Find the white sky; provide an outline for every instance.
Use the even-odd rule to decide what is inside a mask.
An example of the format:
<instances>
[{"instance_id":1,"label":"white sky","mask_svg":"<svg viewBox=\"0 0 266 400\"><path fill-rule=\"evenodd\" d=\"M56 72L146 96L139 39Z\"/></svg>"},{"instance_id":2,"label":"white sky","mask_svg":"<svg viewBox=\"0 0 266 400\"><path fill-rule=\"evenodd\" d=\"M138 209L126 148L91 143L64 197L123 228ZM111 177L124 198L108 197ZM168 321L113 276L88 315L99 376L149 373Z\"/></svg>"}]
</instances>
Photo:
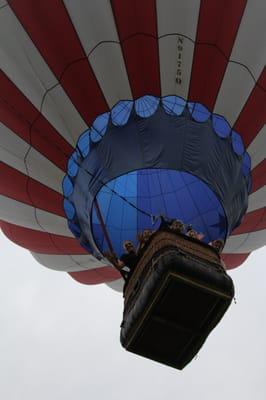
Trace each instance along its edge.
<instances>
[{"instance_id":1,"label":"white sky","mask_svg":"<svg viewBox=\"0 0 266 400\"><path fill-rule=\"evenodd\" d=\"M76 283L65 273L51 271L37 264L26 250L20 248L11 243L0 234L1 266L0 299L0 398L4 400L95 400L102 399L131 400L136 399L155 400L159 399L206 400L266 400L266 270L265 266L266 248L256 251L242 267L231 273L235 283L237 304L233 304L224 318L208 339L197 358L181 372L134 355L123 350L119 341L119 328L122 312L122 295L113 291L104 285L96 286L87 286Z\"/></svg>"}]
</instances>

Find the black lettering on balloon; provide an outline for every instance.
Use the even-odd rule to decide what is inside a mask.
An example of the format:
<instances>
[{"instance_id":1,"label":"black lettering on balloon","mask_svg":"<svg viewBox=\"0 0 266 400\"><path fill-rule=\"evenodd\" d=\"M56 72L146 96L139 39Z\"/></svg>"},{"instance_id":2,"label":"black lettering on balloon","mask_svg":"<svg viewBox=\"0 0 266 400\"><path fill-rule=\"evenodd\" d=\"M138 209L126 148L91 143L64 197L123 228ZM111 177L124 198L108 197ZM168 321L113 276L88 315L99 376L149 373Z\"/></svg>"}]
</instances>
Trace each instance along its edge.
<instances>
[{"instance_id":1,"label":"black lettering on balloon","mask_svg":"<svg viewBox=\"0 0 266 400\"><path fill-rule=\"evenodd\" d=\"M183 56L183 45L184 39L182 36L178 36L177 39L177 62L176 79L176 83L179 85L183 84L182 83L182 74Z\"/></svg>"}]
</instances>

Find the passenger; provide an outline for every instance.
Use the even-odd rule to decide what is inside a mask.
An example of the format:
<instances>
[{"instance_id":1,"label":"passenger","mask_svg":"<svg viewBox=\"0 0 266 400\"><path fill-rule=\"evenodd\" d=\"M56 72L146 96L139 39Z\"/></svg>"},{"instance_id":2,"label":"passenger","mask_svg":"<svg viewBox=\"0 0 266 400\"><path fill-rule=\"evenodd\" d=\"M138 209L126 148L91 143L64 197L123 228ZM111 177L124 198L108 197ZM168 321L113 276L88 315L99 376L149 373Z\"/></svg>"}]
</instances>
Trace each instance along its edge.
<instances>
[{"instance_id":1,"label":"passenger","mask_svg":"<svg viewBox=\"0 0 266 400\"><path fill-rule=\"evenodd\" d=\"M213 247L218 253L219 254L221 254L224 247L224 240L220 239L217 239L213 241L208 244Z\"/></svg>"},{"instance_id":2,"label":"passenger","mask_svg":"<svg viewBox=\"0 0 266 400\"><path fill-rule=\"evenodd\" d=\"M169 226L170 230L171 230L176 233L179 233L184 234L185 230L185 227L182 221L178 220L173 220L171 224Z\"/></svg>"},{"instance_id":3,"label":"passenger","mask_svg":"<svg viewBox=\"0 0 266 400\"><path fill-rule=\"evenodd\" d=\"M186 235L192 238L197 239L198 235L198 234L195 230L191 229L187 231Z\"/></svg>"},{"instance_id":4,"label":"passenger","mask_svg":"<svg viewBox=\"0 0 266 400\"><path fill-rule=\"evenodd\" d=\"M128 240L124 242L123 247L125 251L125 253L123 253L118 261L118 267L122 270L125 266L129 269L127 278L128 277L132 274L132 273L138 261L138 256L135 248L132 242Z\"/></svg>"},{"instance_id":5,"label":"passenger","mask_svg":"<svg viewBox=\"0 0 266 400\"><path fill-rule=\"evenodd\" d=\"M168 231L170 226L172 222L173 221L169 219L164 217L165 216L161 215L159 217L161 222L160 223L159 230L164 230Z\"/></svg>"},{"instance_id":6,"label":"passenger","mask_svg":"<svg viewBox=\"0 0 266 400\"><path fill-rule=\"evenodd\" d=\"M139 244L138 246L137 253L139 253L146 245L150 239L154 232L152 230L148 229L144 229L143 233L138 235Z\"/></svg>"},{"instance_id":7,"label":"passenger","mask_svg":"<svg viewBox=\"0 0 266 400\"><path fill-rule=\"evenodd\" d=\"M129 268L121 263L118 259L114 252L108 251L107 251L103 253L104 257L106 257L119 271L124 279L127 280L127 279L129 272Z\"/></svg>"},{"instance_id":8,"label":"passenger","mask_svg":"<svg viewBox=\"0 0 266 400\"><path fill-rule=\"evenodd\" d=\"M200 241L204 238L204 234L200 233L193 229L191 225L190 224L187 228L187 230L186 235L192 238L196 239Z\"/></svg>"}]
</instances>

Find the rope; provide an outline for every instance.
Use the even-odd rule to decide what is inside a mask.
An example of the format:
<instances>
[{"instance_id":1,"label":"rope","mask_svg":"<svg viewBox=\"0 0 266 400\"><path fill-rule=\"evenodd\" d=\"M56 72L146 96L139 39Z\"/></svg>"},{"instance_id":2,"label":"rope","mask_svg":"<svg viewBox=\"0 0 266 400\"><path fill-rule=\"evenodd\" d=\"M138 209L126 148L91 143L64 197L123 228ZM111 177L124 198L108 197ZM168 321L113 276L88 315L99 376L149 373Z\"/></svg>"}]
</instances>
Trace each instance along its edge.
<instances>
[{"instance_id":1,"label":"rope","mask_svg":"<svg viewBox=\"0 0 266 400\"><path fill-rule=\"evenodd\" d=\"M114 251L111 241L109 236L105 225L104 222L100 209L97 199L95 199L94 203L95 205L96 213L101 225L105 239L106 239L109 249L112 254L115 254Z\"/></svg>"}]
</instances>

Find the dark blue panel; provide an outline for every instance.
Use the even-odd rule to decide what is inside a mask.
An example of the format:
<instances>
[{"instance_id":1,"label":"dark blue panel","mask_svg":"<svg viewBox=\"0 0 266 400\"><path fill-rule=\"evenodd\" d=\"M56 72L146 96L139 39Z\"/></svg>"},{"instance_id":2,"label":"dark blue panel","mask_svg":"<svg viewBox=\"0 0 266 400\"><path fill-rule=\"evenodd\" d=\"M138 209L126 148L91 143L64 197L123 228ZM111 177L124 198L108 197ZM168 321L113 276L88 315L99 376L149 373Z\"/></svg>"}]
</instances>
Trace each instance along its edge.
<instances>
[{"instance_id":1,"label":"dark blue panel","mask_svg":"<svg viewBox=\"0 0 266 400\"><path fill-rule=\"evenodd\" d=\"M77 238L79 238L81 234L81 230L80 230L79 226L72 222L68 221L68 224L69 228Z\"/></svg>"}]
</instances>

